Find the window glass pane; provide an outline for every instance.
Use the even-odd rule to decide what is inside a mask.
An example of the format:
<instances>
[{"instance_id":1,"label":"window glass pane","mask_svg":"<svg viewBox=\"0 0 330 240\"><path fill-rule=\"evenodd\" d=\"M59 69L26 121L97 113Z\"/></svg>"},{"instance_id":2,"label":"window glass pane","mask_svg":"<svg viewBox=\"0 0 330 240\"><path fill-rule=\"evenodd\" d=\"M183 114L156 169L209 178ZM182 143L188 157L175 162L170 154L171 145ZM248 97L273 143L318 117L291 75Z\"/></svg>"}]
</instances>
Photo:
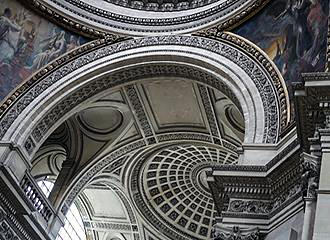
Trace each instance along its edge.
<instances>
[{"instance_id":1,"label":"window glass pane","mask_svg":"<svg viewBox=\"0 0 330 240\"><path fill-rule=\"evenodd\" d=\"M69 209L66 215L65 219L65 223L64 227L61 228L57 237L56 240L86 240L86 236L82 218L77 207L75 203L73 203ZM54 185L52 182L43 180L45 181L39 181L38 184L41 189L46 196L48 197Z\"/></svg>"}]
</instances>

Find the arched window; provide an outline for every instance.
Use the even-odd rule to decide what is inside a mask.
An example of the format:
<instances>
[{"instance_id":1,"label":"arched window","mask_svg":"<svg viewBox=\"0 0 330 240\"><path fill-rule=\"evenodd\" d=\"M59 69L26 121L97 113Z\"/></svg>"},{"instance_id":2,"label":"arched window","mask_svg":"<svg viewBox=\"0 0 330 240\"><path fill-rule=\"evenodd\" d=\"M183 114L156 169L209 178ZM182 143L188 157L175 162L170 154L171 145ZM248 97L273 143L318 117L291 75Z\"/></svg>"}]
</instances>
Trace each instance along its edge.
<instances>
[{"instance_id":1,"label":"arched window","mask_svg":"<svg viewBox=\"0 0 330 240\"><path fill-rule=\"evenodd\" d=\"M60 230L56 240L86 240L86 234L82 218L79 210L76 204L74 202L69 209L65 217L65 220L64 225ZM37 183L45 195L48 197L54 185L54 183L48 180L42 180Z\"/></svg>"}]
</instances>

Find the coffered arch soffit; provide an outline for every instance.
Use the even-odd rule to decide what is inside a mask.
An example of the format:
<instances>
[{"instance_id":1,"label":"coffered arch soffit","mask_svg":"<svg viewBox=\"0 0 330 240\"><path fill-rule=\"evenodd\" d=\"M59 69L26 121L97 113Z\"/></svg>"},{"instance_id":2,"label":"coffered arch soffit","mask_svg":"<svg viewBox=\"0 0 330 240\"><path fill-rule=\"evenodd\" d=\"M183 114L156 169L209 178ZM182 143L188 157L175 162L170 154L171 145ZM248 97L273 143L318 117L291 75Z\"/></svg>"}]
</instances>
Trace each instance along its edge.
<instances>
[{"instance_id":1,"label":"coffered arch soffit","mask_svg":"<svg viewBox=\"0 0 330 240\"><path fill-rule=\"evenodd\" d=\"M221 164L237 164L238 154L227 148L206 143L187 141L185 142L167 143L150 148L132 156L127 162L125 171L126 175L125 184L128 189L131 200L142 216L156 229L163 229L162 233L170 239L178 239L182 240L195 239L210 239L212 226L216 211L213 202L212 196L206 180L207 172L211 166L215 166Z\"/></svg>"},{"instance_id":2,"label":"coffered arch soffit","mask_svg":"<svg viewBox=\"0 0 330 240\"><path fill-rule=\"evenodd\" d=\"M4 103L1 107L1 123L0 137L4 140L10 140L24 146L29 153L33 153L52 132L66 119L78 111L82 103L88 101L103 91L141 79L158 76L178 76L197 81L226 93L235 93L228 98L237 98L244 115L246 128L245 143L276 143L281 129L289 122L288 99L285 83L276 68L263 52L251 44L231 34L222 34L223 39L216 40L193 36L173 36L149 37L119 42L111 44L101 41L93 42L51 63L19 87Z\"/></svg>"},{"instance_id":3,"label":"coffered arch soffit","mask_svg":"<svg viewBox=\"0 0 330 240\"><path fill-rule=\"evenodd\" d=\"M79 33L97 38L116 34L123 35L145 36L152 34L162 35L170 32L174 32L179 34L192 32L207 28L216 25L221 31L232 28L238 25L256 13L270 1L268 0L221 0L217 1L213 0L205 1L183 0L175 1L171 0L165 1L157 1L153 0L141 1L127 1L105 0L98 1L76 0L29 0L22 2L27 2L36 9L43 15L63 26Z\"/></svg>"}]
</instances>

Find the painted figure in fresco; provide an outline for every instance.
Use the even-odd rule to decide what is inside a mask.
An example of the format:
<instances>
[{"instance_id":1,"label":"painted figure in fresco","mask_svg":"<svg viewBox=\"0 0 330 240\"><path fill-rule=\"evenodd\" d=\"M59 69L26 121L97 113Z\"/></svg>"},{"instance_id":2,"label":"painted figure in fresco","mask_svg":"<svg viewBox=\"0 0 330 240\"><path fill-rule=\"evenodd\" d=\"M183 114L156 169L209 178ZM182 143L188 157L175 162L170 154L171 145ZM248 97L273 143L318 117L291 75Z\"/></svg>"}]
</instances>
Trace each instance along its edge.
<instances>
[{"instance_id":1,"label":"painted figure in fresco","mask_svg":"<svg viewBox=\"0 0 330 240\"><path fill-rule=\"evenodd\" d=\"M70 38L70 41L68 45L67 46L67 52L71 51L79 46L80 46L79 39L76 37L72 35Z\"/></svg>"},{"instance_id":2,"label":"painted figure in fresco","mask_svg":"<svg viewBox=\"0 0 330 240\"><path fill-rule=\"evenodd\" d=\"M285 10L276 20L286 15L287 14L290 20L285 28L284 35L286 36L284 49L283 50L283 69L280 70L287 80L299 79L300 73L305 72L313 71L320 61L322 50L321 50L324 46L326 38L326 31L322 31L327 28L327 19L322 6L320 0L289 0Z\"/></svg>"},{"instance_id":3,"label":"painted figure in fresco","mask_svg":"<svg viewBox=\"0 0 330 240\"><path fill-rule=\"evenodd\" d=\"M66 44L65 33L66 32L62 31L61 32L53 37L50 38L45 40L47 42L46 43L43 48L43 51L36 55L33 61L31 68L34 72L47 64L64 53L66 52Z\"/></svg>"},{"instance_id":4,"label":"painted figure in fresco","mask_svg":"<svg viewBox=\"0 0 330 240\"><path fill-rule=\"evenodd\" d=\"M0 85L0 101L21 82L31 76L36 71L56 58L68 51L73 49L87 40L67 32L26 9L15 0L0 0Z\"/></svg>"},{"instance_id":5,"label":"painted figure in fresco","mask_svg":"<svg viewBox=\"0 0 330 240\"><path fill-rule=\"evenodd\" d=\"M276 0L271 3L257 16L252 20L239 27L235 32L242 36L247 38L255 43L265 51L275 63L278 68L289 85L293 82L297 82L301 81L301 73L315 71L323 71L325 66L327 24L328 20L327 17L329 9L329 0Z\"/></svg>"},{"instance_id":6,"label":"painted figure in fresco","mask_svg":"<svg viewBox=\"0 0 330 240\"><path fill-rule=\"evenodd\" d=\"M326 31L322 31L322 29L326 29L327 23L327 18L322 8L320 0L310 0L311 4L309 8L309 12L307 16L307 27L309 32L313 39L312 44L308 50L304 53L303 59L314 67L317 63L319 59L319 54L321 50L322 45L325 40L327 35Z\"/></svg>"},{"instance_id":7,"label":"painted figure in fresco","mask_svg":"<svg viewBox=\"0 0 330 240\"><path fill-rule=\"evenodd\" d=\"M292 18L293 22L293 28L295 29L292 29L296 36L296 53L297 57L302 57L305 48L304 43L306 43L306 38L304 42L304 38L308 32L307 27L307 23L306 10L308 6L308 1L310 0L289 0L287 4L287 6L285 10L278 18L284 17L287 14Z\"/></svg>"},{"instance_id":8,"label":"painted figure in fresco","mask_svg":"<svg viewBox=\"0 0 330 240\"><path fill-rule=\"evenodd\" d=\"M5 8L3 15L0 18L0 50L1 48L0 55L0 63L4 63L9 64L15 53L19 38L20 32L22 28L11 20L12 14L11 10L9 8Z\"/></svg>"}]
</instances>

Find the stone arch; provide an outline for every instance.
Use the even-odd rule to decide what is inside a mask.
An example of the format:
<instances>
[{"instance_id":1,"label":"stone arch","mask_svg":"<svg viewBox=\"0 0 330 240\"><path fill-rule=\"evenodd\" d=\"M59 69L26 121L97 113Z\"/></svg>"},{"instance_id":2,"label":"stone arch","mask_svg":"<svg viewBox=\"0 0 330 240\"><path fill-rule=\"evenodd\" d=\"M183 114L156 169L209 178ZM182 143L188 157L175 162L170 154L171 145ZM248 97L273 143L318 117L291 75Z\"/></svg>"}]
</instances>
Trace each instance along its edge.
<instances>
[{"instance_id":1,"label":"stone arch","mask_svg":"<svg viewBox=\"0 0 330 240\"><path fill-rule=\"evenodd\" d=\"M189 79L195 76L195 80L223 91L225 89L234 94L233 98L237 98L245 118L246 130L245 143L276 143L279 139L280 128L287 124L289 116L289 106L286 88L282 78L274 66L259 49L255 48L238 37L227 34L225 40L216 40L193 36L171 36L151 37L129 40L113 44L107 44L94 50L87 51L79 57L71 58L67 56L48 66L22 86L4 103L0 112L1 116L1 127L0 136L2 140L9 140L24 146L27 152L32 153L31 147L38 148L40 144L58 124L64 120L83 102L105 89L123 85L129 82L149 76L156 76L165 74L180 75ZM50 125L46 123L54 116L58 120ZM38 127L42 129L42 138L38 139L37 135ZM52 69L62 60L68 60L54 70ZM63 110L60 104L72 108ZM234 45L232 41L236 41L239 46ZM84 49L95 45L92 43Z\"/></svg>"},{"instance_id":2,"label":"stone arch","mask_svg":"<svg viewBox=\"0 0 330 240\"><path fill-rule=\"evenodd\" d=\"M285 84L280 74L274 65L262 51L247 41L232 34L224 33L218 40L195 36L160 36L132 39L114 43L100 40L88 44L51 63L18 88L4 103L0 109L0 140L10 141L22 147L27 160L30 160L46 139L61 123L80 110L82 105L96 99L106 91L136 81L148 80L149 77L164 76L177 76L199 82L224 92L231 99L238 104L244 115L246 128L245 143L277 143L282 129L288 124L290 115L288 95ZM68 192L72 191L67 202L71 202L88 181L74 181ZM96 166L85 171L75 178L87 177L93 175L93 171L98 171L102 168ZM145 142L138 140L125 148L143 147ZM115 153L108 159L115 159L119 156Z\"/></svg>"},{"instance_id":3,"label":"stone arch","mask_svg":"<svg viewBox=\"0 0 330 240\"><path fill-rule=\"evenodd\" d=\"M118 181L118 180L107 174L101 174L94 179L88 184L97 184L106 188L106 191L110 191L114 193L112 197L116 198L119 203L120 201L120 206L116 207L122 209L125 213L127 220L131 225L131 235L132 239L139 239L141 229L140 223L136 215L135 209L134 209L130 200L126 192ZM127 239L120 233L113 232L108 234L107 233L105 240L112 239L116 239L116 237L122 240ZM125 226L121 226L124 228L125 230ZM108 207L110 206L105 206Z\"/></svg>"}]
</instances>

